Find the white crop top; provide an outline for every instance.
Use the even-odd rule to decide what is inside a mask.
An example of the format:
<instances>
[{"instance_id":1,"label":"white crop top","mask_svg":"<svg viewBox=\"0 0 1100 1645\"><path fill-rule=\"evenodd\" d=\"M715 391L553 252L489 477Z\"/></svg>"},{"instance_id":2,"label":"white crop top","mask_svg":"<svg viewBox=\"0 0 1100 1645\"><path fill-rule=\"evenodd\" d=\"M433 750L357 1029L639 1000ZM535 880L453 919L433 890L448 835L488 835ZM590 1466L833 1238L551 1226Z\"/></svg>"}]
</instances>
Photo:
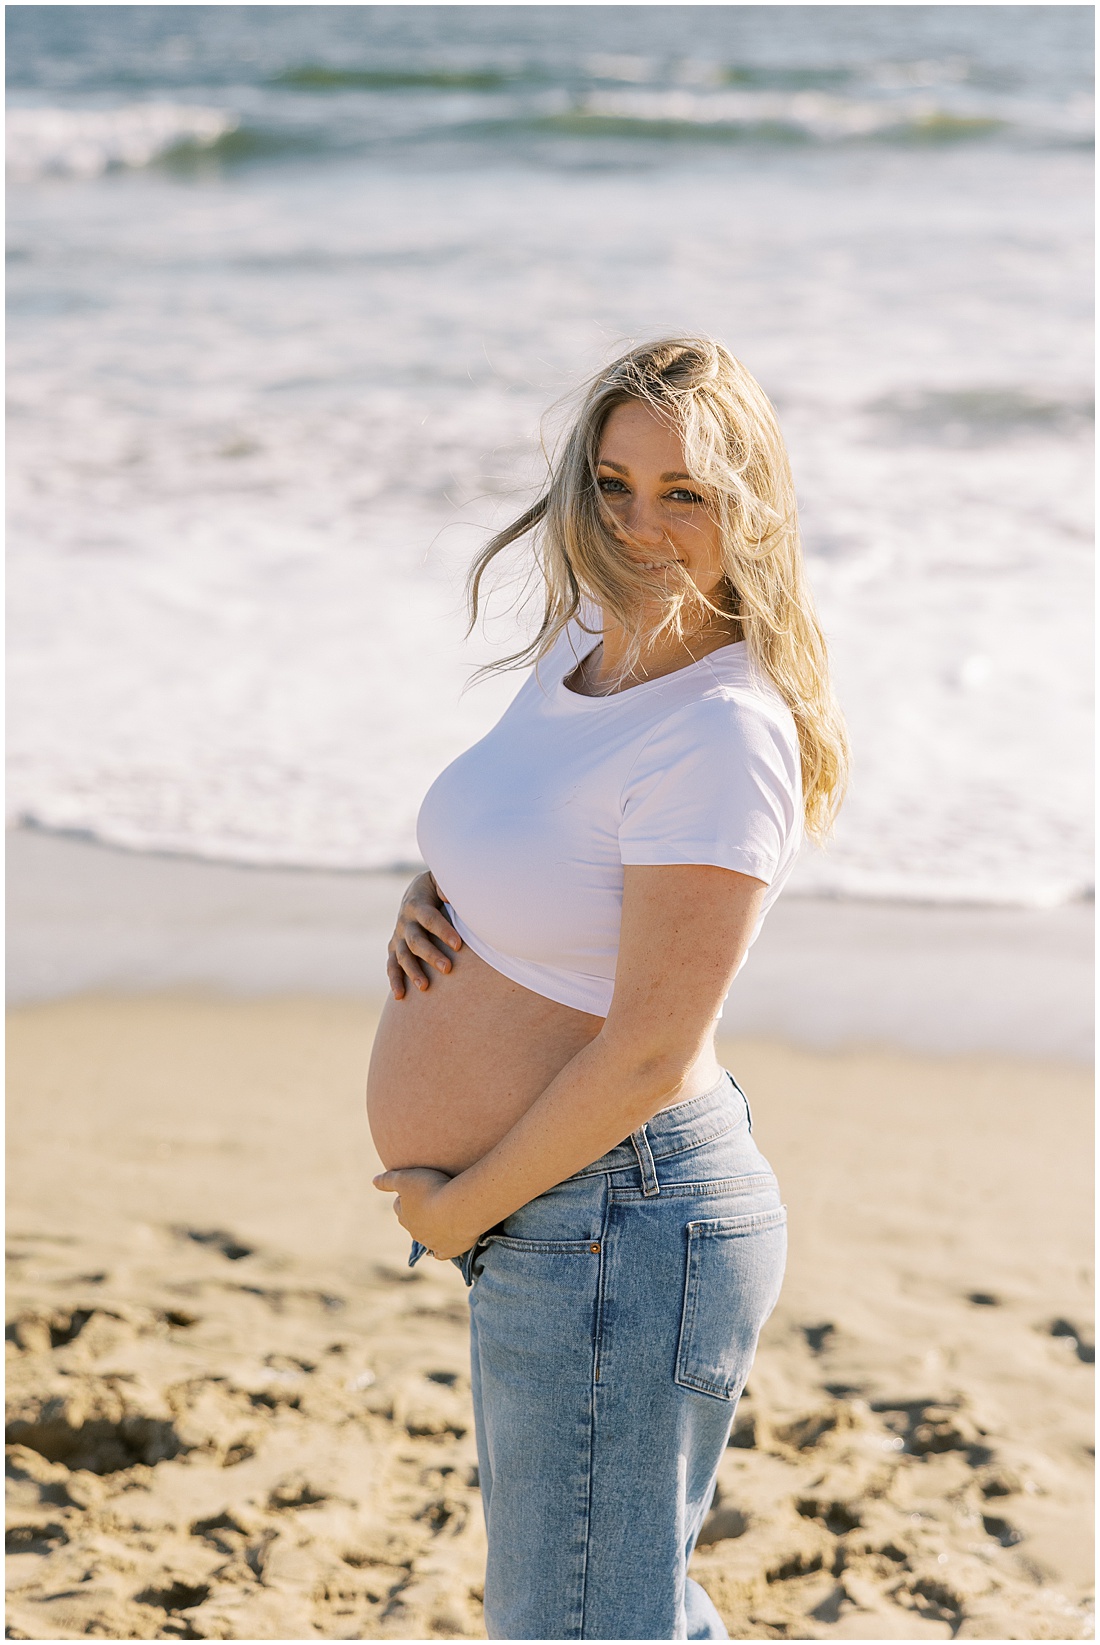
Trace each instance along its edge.
<instances>
[{"instance_id":1,"label":"white crop top","mask_svg":"<svg viewBox=\"0 0 1100 1645\"><path fill-rule=\"evenodd\" d=\"M732 643L673 673L601 698L579 695L563 684L593 639L571 624L529 676L496 726L441 773L424 798L417 829L420 850L446 899L448 916L466 943L495 969L527 989L587 1013L606 1017L613 997L625 865L707 863L736 870L768 884L754 937L792 869L802 837L800 758L795 722L776 689L751 662L744 642Z\"/></svg>"}]
</instances>

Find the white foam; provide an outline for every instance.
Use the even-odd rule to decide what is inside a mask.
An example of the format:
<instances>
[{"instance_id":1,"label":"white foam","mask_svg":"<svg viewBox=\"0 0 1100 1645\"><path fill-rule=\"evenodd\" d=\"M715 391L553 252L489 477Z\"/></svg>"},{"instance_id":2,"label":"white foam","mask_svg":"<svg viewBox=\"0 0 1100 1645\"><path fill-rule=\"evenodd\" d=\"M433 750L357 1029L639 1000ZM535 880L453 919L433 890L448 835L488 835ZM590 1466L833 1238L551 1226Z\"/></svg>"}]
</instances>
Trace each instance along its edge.
<instances>
[{"instance_id":1,"label":"white foam","mask_svg":"<svg viewBox=\"0 0 1100 1645\"><path fill-rule=\"evenodd\" d=\"M76 191L24 184L11 192L10 801L12 812L123 844L254 862L376 867L414 859L416 806L440 766L485 731L516 686L509 678L461 694L471 664L512 641L508 624L464 650L458 576L487 523L527 500L496 495L532 464L541 409L625 339L696 326L726 338L776 398L793 452L814 582L856 748L853 787L832 849L799 870L806 890L873 896L1037 904L1081 894L1089 884L1089 448L1079 431L1016 426L974 445L929 442L868 410L883 398L1000 386L1053 403L1081 400L1089 282L1089 197L1084 156L1069 154L863 152L786 168L685 166L658 181L675 214L654 218L654 175L642 172L302 170L186 189L155 174Z\"/></svg>"},{"instance_id":2,"label":"white foam","mask_svg":"<svg viewBox=\"0 0 1100 1645\"><path fill-rule=\"evenodd\" d=\"M223 109L148 102L103 109L79 109L52 107L10 108L6 117L6 163L9 174L20 179L47 175L94 178L115 167L142 167L184 144L208 148L239 125L237 115Z\"/></svg>"},{"instance_id":3,"label":"white foam","mask_svg":"<svg viewBox=\"0 0 1100 1645\"><path fill-rule=\"evenodd\" d=\"M1092 129L1091 101L1069 97L1058 107L1017 98L977 96L968 88L965 96L944 96L929 76L941 65L905 65L913 74L896 82L910 88L907 95L869 97L810 89L794 90L739 88L628 88L593 91L580 98L576 111L590 118L645 125L662 124L741 131L776 126L822 143L955 127L961 131L1012 124L1025 131L1086 138ZM884 84L890 83L889 69L897 66L883 65ZM622 71L618 79L645 78Z\"/></svg>"}]
</instances>

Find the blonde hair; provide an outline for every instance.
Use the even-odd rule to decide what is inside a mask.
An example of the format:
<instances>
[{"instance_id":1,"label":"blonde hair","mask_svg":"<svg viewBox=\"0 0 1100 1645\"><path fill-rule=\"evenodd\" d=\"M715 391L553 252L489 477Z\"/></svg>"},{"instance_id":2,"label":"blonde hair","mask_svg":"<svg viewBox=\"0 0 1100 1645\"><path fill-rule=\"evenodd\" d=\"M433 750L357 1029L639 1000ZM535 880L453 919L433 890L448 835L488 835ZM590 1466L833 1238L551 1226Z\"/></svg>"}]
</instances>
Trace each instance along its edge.
<instances>
[{"instance_id":1,"label":"blonde hair","mask_svg":"<svg viewBox=\"0 0 1100 1645\"><path fill-rule=\"evenodd\" d=\"M614 361L588 382L578 414L550 466L549 483L537 502L487 543L471 566L467 583L471 631L478 618L483 578L492 561L511 544L530 533L537 569L542 573L543 620L532 642L488 669L519 667L543 657L570 621L583 622L582 602L590 602L620 625L630 641L624 671L634 670L644 650L665 633L687 641L712 617L737 620L751 656L775 685L794 717L800 744L806 830L820 837L829 834L846 787L850 755L844 723L830 683L826 648L805 575L790 462L773 407L750 372L718 342L691 335L638 346ZM705 496L708 511L719 526L725 577L710 599L676 566L661 590L624 549L624 532L613 519L597 483L600 438L611 410L633 401L647 405L669 420L681 439L688 471ZM655 623L654 598L664 606Z\"/></svg>"}]
</instances>

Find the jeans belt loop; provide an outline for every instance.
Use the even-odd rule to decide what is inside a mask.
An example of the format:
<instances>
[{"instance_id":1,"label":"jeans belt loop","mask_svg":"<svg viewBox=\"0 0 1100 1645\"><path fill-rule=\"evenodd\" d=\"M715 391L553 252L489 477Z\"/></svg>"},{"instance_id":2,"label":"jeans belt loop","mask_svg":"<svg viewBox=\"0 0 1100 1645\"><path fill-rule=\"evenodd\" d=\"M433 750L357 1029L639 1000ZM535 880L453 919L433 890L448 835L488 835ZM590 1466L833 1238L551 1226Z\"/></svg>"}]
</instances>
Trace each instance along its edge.
<instances>
[{"instance_id":1,"label":"jeans belt loop","mask_svg":"<svg viewBox=\"0 0 1100 1645\"><path fill-rule=\"evenodd\" d=\"M741 1098L745 1108L749 1133L752 1134L753 1125L751 1108L747 1097L731 1073L727 1070L728 1077L733 1088Z\"/></svg>"},{"instance_id":2,"label":"jeans belt loop","mask_svg":"<svg viewBox=\"0 0 1100 1645\"><path fill-rule=\"evenodd\" d=\"M641 1175L643 1196L652 1197L659 1194L659 1184L654 1161L645 1125L631 1133L630 1139L636 1154Z\"/></svg>"}]
</instances>

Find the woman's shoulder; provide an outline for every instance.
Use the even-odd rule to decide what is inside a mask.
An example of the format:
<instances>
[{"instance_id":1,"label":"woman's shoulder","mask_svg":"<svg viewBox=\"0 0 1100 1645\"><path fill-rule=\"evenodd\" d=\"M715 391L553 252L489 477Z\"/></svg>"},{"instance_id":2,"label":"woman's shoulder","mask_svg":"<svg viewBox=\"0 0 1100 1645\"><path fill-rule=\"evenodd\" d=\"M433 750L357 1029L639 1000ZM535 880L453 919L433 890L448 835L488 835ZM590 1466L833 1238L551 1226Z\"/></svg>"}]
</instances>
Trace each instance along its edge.
<instances>
[{"instance_id":1,"label":"woman's shoulder","mask_svg":"<svg viewBox=\"0 0 1100 1645\"><path fill-rule=\"evenodd\" d=\"M650 772L694 771L693 781L723 781L721 773L746 772L769 773L768 782L794 794L800 786L801 760L799 741L793 716L777 689L746 665L725 660L713 669L695 668L682 674L676 691L665 696L660 713L652 718L632 770L632 779Z\"/></svg>"},{"instance_id":2,"label":"woman's shoulder","mask_svg":"<svg viewBox=\"0 0 1100 1645\"><path fill-rule=\"evenodd\" d=\"M701 660L701 666L693 670L677 712L684 726L695 724L701 731L708 728L716 738L766 731L791 748L798 749L798 734L793 715L778 688L765 671L752 657L744 643L721 648Z\"/></svg>"},{"instance_id":3,"label":"woman's shoulder","mask_svg":"<svg viewBox=\"0 0 1100 1645\"><path fill-rule=\"evenodd\" d=\"M621 793L620 843L653 851L656 842L690 836L694 847L710 851L723 841L733 855L666 858L624 854L623 862L704 861L737 868L771 882L780 854L799 832L801 812L801 759L794 720L777 690L747 663L740 648L728 648L707 667L707 659L675 676L676 691L665 695L660 715L655 717L629 771ZM773 846L757 853L750 868L741 850L748 838L757 838L761 828Z\"/></svg>"}]
</instances>

